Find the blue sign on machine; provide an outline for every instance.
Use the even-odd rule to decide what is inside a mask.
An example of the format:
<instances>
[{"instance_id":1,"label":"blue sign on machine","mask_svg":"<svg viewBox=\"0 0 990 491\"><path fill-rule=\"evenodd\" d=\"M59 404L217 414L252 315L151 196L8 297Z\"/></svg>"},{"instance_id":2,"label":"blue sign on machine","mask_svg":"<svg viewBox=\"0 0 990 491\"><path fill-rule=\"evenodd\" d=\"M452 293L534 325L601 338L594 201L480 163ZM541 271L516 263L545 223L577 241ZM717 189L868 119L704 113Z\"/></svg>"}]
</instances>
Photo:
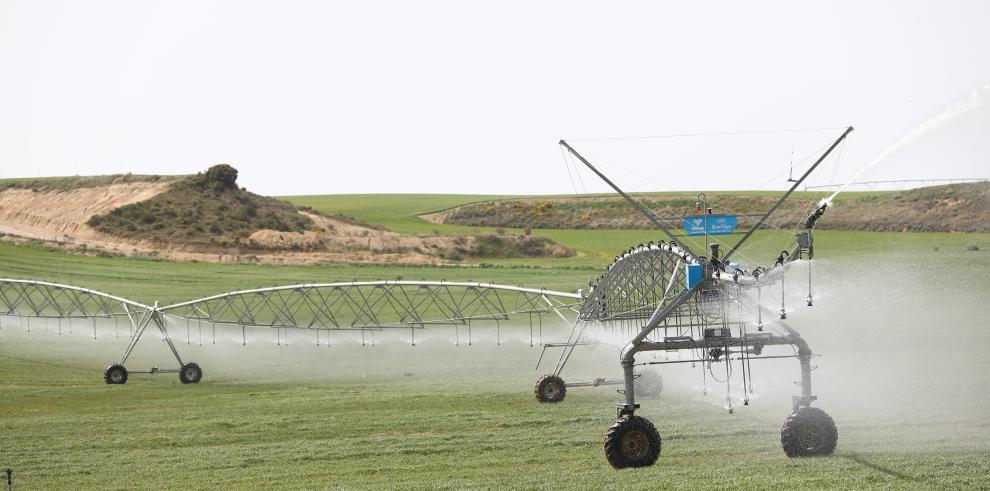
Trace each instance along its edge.
<instances>
[{"instance_id":1,"label":"blue sign on machine","mask_svg":"<svg viewBox=\"0 0 990 491\"><path fill-rule=\"evenodd\" d=\"M685 275L686 287L688 289L694 288L697 284L701 282L703 274L703 265L699 264L685 264L686 276Z\"/></svg>"},{"instance_id":2,"label":"blue sign on machine","mask_svg":"<svg viewBox=\"0 0 990 491\"><path fill-rule=\"evenodd\" d=\"M721 235L730 234L734 232L737 226L737 217L733 215L718 215L710 214L706 215L688 216L684 218L684 226L686 233L690 236L705 235L707 226L707 235Z\"/></svg>"}]
</instances>

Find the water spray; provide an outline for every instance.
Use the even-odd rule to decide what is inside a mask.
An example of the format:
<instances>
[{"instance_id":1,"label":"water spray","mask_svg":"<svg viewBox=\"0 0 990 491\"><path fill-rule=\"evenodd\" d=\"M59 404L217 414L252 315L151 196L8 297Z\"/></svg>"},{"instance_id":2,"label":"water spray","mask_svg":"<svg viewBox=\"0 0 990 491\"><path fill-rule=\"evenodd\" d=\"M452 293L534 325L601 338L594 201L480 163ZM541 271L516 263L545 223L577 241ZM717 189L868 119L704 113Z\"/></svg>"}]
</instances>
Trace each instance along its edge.
<instances>
[{"instance_id":1,"label":"water spray","mask_svg":"<svg viewBox=\"0 0 990 491\"><path fill-rule=\"evenodd\" d=\"M986 101L986 97L990 96L990 81L974 90L964 99L951 104L940 113L917 126L888 147L876 157L859 170L856 174L833 193L819 202L819 206L824 205L830 205L835 197L864 173L902 148L914 142L923 136L936 130L962 115L982 107Z\"/></svg>"}]
</instances>

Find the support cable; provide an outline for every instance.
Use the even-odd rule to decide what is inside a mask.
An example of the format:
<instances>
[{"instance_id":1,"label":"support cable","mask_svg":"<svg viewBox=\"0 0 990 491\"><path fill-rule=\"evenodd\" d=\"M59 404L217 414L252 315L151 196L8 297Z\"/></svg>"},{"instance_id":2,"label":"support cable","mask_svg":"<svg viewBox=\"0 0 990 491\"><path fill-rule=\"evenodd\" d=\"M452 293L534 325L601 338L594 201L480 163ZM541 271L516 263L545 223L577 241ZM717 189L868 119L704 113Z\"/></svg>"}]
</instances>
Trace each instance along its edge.
<instances>
[{"instance_id":1,"label":"support cable","mask_svg":"<svg viewBox=\"0 0 990 491\"><path fill-rule=\"evenodd\" d=\"M653 135L639 136L604 137L600 138L586 138L570 139L573 141L593 141L604 142L633 140L656 139L696 137L721 136L731 136L782 133L814 132L817 131L830 131L838 129L842 129L842 127L824 127L822 128L780 129L758 130L722 130L707 132L684 133Z\"/></svg>"}]
</instances>

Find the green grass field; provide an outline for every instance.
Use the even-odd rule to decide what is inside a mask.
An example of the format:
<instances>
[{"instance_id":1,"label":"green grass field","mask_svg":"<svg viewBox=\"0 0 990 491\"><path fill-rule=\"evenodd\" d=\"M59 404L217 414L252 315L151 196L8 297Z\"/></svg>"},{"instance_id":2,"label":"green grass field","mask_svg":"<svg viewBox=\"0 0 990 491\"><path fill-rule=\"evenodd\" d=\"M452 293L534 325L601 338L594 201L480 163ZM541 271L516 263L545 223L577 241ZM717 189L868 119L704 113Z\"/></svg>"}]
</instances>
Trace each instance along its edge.
<instances>
[{"instance_id":1,"label":"green grass field","mask_svg":"<svg viewBox=\"0 0 990 491\"><path fill-rule=\"evenodd\" d=\"M532 383L547 367L533 371L539 348L530 348L522 331L499 348L490 339L471 348L453 348L443 330L414 348L395 340L370 349L342 337L333 348L317 347L300 333L289 347L276 347L267 333L257 333L247 348L224 337L214 346L179 343L183 354L205 366L206 379L196 386L181 385L174 375L135 376L124 386L105 386L100 371L127 343L103 330L96 341L82 329L62 337L37 325L27 334L15 318L0 317L0 467L14 467L16 489L324 489L328 488L449 489L534 488L593 489L850 488L985 489L990 468L990 422L984 412L990 401L986 293L990 285L990 235L820 232L817 245L824 297L810 314L801 309L792 321L824 357L816 360L819 404L837 419L841 441L834 457L788 460L779 447L779 427L788 411L794 365L769 363L759 374L763 398L729 416L715 396L702 397L693 371L664 371L668 387L659 401L645 401L641 414L656 422L664 438L660 462L651 468L614 471L606 464L600 444L619 397L612 388L572 390L561 405L539 405L532 396ZM224 265L78 256L34 246L0 245L0 277L37 278L85 286L144 301L179 301L230 290L291 283L403 278L491 281L574 291L628 245L659 238L649 231L559 231L538 231L580 251L583 256L557 260L505 260L445 268L347 265L293 266ZM414 216L485 196L376 196L292 197L296 202L410 233L455 233L459 229L420 222ZM578 352L580 360L565 376L614 376L618 365L611 347ZM745 255L769 264L787 238L786 231L760 233ZM148 343L137 356L144 362L169 363L160 343Z\"/></svg>"},{"instance_id":2,"label":"green grass field","mask_svg":"<svg viewBox=\"0 0 990 491\"><path fill-rule=\"evenodd\" d=\"M973 441L961 447L938 433L966 431L968 424L950 419L928 420L919 432L906 432L902 422L877 426L871 418L840 420L840 448L832 458L787 459L780 450L778 428L786 410L780 406L774 414L734 415L686 396L671 396L647 405L641 413L658 422L665 442L660 462L651 468L615 471L603 460L601 438L613 414L614 394L606 390L574 391L562 405L538 405L524 386L506 387L484 376L411 381L358 381L258 383L214 378L196 386L183 386L170 378L138 378L124 386L110 387L95 380L93 366L4 354L0 361L3 432L0 436L0 464L15 467L17 489L313 489L340 488L417 489L540 488L563 489L723 489L869 488L984 489L989 468L987 441ZM976 437L987 438L985 426Z\"/></svg>"}]
</instances>

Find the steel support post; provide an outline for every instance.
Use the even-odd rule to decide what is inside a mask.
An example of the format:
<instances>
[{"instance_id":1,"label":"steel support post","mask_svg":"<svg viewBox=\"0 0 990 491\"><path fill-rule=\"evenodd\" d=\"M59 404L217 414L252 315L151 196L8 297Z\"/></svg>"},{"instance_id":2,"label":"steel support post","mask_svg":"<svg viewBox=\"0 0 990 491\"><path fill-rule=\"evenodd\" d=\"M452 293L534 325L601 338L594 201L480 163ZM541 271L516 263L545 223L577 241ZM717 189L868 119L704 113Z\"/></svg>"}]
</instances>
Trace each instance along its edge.
<instances>
[{"instance_id":1,"label":"steel support post","mask_svg":"<svg viewBox=\"0 0 990 491\"><path fill-rule=\"evenodd\" d=\"M617 417L620 418L625 415L633 415L635 411L639 406L635 401L635 390L634 357L634 353L630 353L629 357L624 357L621 362L621 366L623 371L624 383L624 398L625 402L618 407L617 413Z\"/></svg>"},{"instance_id":2,"label":"steel support post","mask_svg":"<svg viewBox=\"0 0 990 491\"><path fill-rule=\"evenodd\" d=\"M137 320L128 312L128 318L131 324L133 330L128 344L118 364L124 366L127 360L141 337L149 322L151 322L153 311L144 311Z\"/></svg>"},{"instance_id":3,"label":"steel support post","mask_svg":"<svg viewBox=\"0 0 990 491\"><path fill-rule=\"evenodd\" d=\"M161 313L158 309L158 306L156 302L155 309L152 315L153 319L160 331L163 337L163 340L168 346L178 362L178 363L181 368L184 364L176 348L169 335L164 322L164 319Z\"/></svg>"},{"instance_id":4,"label":"steel support post","mask_svg":"<svg viewBox=\"0 0 990 491\"><path fill-rule=\"evenodd\" d=\"M131 323L133 331L128 344L118 364L124 366L150 323L154 323L162 335L162 339L167 345L178 362L180 367L184 364L176 348L169 335L165 325L164 318L156 303L152 309L144 312L136 319L128 312L128 317Z\"/></svg>"}]
</instances>

